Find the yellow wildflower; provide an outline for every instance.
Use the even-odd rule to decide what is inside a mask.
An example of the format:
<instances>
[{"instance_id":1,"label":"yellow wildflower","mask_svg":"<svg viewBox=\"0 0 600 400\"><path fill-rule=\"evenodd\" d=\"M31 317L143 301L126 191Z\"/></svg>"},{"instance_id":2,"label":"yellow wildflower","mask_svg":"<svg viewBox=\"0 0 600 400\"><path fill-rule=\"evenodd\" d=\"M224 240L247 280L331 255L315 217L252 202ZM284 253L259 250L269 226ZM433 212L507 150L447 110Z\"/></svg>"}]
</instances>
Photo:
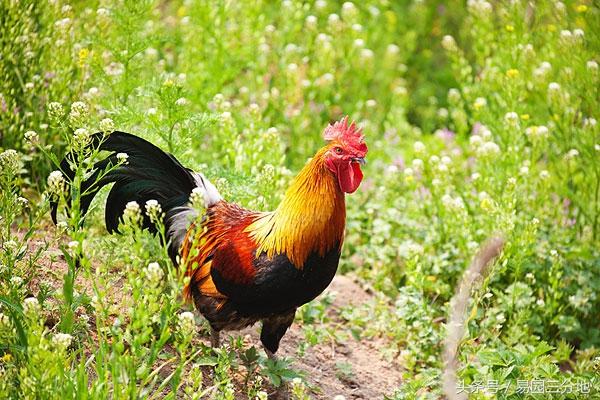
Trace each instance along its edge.
<instances>
[{"instance_id":1,"label":"yellow wildflower","mask_svg":"<svg viewBox=\"0 0 600 400\"><path fill-rule=\"evenodd\" d=\"M510 69L506 71L506 76L510 78L515 78L519 76L519 71L516 69Z\"/></svg>"}]
</instances>

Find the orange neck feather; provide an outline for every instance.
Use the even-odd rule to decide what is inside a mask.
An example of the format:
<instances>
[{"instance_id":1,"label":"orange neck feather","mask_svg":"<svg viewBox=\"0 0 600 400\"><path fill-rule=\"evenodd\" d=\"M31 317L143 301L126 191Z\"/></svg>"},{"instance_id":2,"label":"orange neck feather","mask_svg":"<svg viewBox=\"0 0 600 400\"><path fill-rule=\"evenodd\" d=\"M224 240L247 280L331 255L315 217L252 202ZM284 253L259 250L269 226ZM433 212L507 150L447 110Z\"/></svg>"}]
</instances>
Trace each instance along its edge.
<instances>
[{"instance_id":1,"label":"orange neck feather","mask_svg":"<svg viewBox=\"0 0 600 400\"><path fill-rule=\"evenodd\" d=\"M325 166L324 157L330 146L326 146L317 152L311 161L304 167L288 189L283 200L275 211L261 214L246 230L258 245L256 255L266 251L268 257L272 257L277 254L285 254L296 267L301 268L310 254L316 251L321 257L336 246L341 246L344 234L345 224L345 203L344 196L335 177Z\"/></svg>"}]
</instances>

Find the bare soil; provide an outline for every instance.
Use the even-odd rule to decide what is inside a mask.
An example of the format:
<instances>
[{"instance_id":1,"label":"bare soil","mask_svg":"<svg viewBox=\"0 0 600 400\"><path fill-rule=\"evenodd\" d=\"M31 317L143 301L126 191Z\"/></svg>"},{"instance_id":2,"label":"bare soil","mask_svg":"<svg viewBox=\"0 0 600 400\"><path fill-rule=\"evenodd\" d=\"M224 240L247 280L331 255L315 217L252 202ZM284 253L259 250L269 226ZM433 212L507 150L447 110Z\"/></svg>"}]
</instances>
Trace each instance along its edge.
<instances>
[{"instance_id":1,"label":"bare soil","mask_svg":"<svg viewBox=\"0 0 600 400\"><path fill-rule=\"evenodd\" d=\"M395 362L386 361L380 351L386 344L382 339L375 340L367 339L357 340L351 337L343 343L322 343L308 349L303 357L297 357L297 350L304 337L301 327L295 322L282 340L278 356L290 357L294 360L293 367L298 370L306 373L308 383L322 389L321 393L315 391L311 394L317 399L331 399L337 395L342 395L347 399L374 399L381 398L386 394L391 394L401 383L401 367ZM357 306L370 300L372 296L366 291L350 276L338 275L334 279L326 292L333 292L335 296L331 308L335 316L336 310L353 305ZM256 346L260 346L259 336L257 326L243 330L241 334L249 334ZM340 374L338 365L342 363L351 366L351 374Z\"/></svg>"}]
</instances>

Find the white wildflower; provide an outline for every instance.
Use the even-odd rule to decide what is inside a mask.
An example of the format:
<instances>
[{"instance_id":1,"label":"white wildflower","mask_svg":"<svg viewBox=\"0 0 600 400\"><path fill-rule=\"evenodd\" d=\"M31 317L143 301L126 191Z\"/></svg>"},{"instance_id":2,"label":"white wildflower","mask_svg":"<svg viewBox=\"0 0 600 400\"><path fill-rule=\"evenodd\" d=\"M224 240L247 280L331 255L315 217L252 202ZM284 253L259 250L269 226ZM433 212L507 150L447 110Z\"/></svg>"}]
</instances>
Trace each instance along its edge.
<instances>
[{"instance_id":1,"label":"white wildflower","mask_svg":"<svg viewBox=\"0 0 600 400\"><path fill-rule=\"evenodd\" d=\"M583 122L583 126L586 127L593 128L597 125L597 121L595 118L591 117L587 118L584 118Z\"/></svg>"},{"instance_id":2,"label":"white wildflower","mask_svg":"<svg viewBox=\"0 0 600 400\"><path fill-rule=\"evenodd\" d=\"M425 152L426 148L424 144L420 141L416 141L413 145L413 149L416 154L422 154Z\"/></svg>"},{"instance_id":3,"label":"white wildflower","mask_svg":"<svg viewBox=\"0 0 600 400\"><path fill-rule=\"evenodd\" d=\"M254 103L251 103L248 108L249 112L253 115L258 116L260 112L260 108L258 104Z\"/></svg>"},{"instance_id":4,"label":"white wildflower","mask_svg":"<svg viewBox=\"0 0 600 400\"><path fill-rule=\"evenodd\" d=\"M105 73L109 76L118 76L124 73L124 65L121 63L116 62L112 62L104 68Z\"/></svg>"},{"instance_id":5,"label":"white wildflower","mask_svg":"<svg viewBox=\"0 0 600 400\"><path fill-rule=\"evenodd\" d=\"M365 60L369 60L373 59L374 55L374 53L371 49L365 48L361 50L360 54L361 58Z\"/></svg>"},{"instance_id":6,"label":"white wildflower","mask_svg":"<svg viewBox=\"0 0 600 400\"><path fill-rule=\"evenodd\" d=\"M179 322L179 326L181 330L184 335L188 335L194 332L195 330L195 322L193 313L187 311L182 313L178 315Z\"/></svg>"},{"instance_id":7,"label":"white wildflower","mask_svg":"<svg viewBox=\"0 0 600 400\"><path fill-rule=\"evenodd\" d=\"M65 349L69 347L72 341L72 337L70 334L62 333L57 333L53 336L52 341L52 343L57 347L63 349Z\"/></svg>"},{"instance_id":8,"label":"white wildflower","mask_svg":"<svg viewBox=\"0 0 600 400\"><path fill-rule=\"evenodd\" d=\"M148 265L144 271L146 277L151 284L156 285L160 282L164 275L164 273L162 269L158 263L157 262L153 262L149 264Z\"/></svg>"},{"instance_id":9,"label":"white wildflower","mask_svg":"<svg viewBox=\"0 0 600 400\"><path fill-rule=\"evenodd\" d=\"M129 157L127 153L121 152L116 154L117 161L120 163L127 163L127 161Z\"/></svg>"},{"instance_id":10,"label":"white wildflower","mask_svg":"<svg viewBox=\"0 0 600 400\"><path fill-rule=\"evenodd\" d=\"M88 130L84 128L80 128L76 129L73 135L73 143L75 148L82 149L89 144L91 138Z\"/></svg>"},{"instance_id":11,"label":"white wildflower","mask_svg":"<svg viewBox=\"0 0 600 400\"><path fill-rule=\"evenodd\" d=\"M201 210L205 208L205 204L209 201L208 195L204 189L200 187L195 187L190 195L190 202L192 206L193 207L197 209Z\"/></svg>"},{"instance_id":12,"label":"white wildflower","mask_svg":"<svg viewBox=\"0 0 600 400\"><path fill-rule=\"evenodd\" d=\"M56 120L60 118L64 115L64 110L62 104L58 102L52 102L47 105L48 114L51 119Z\"/></svg>"},{"instance_id":13,"label":"white wildflower","mask_svg":"<svg viewBox=\"0 0 600 400\"><path fill-rule=\"evenodd\" d=\"M598 63L594 60L588 60L586 64L587 69L593 72L597 72L598 70Z\"/></svg>"},{"instance_id":14,"label":"white wildflower","mask_svg":"<svg viewBox=\"0 0 600 400\"><path fill-rule=\"evenodd\" d=\"M483 139L489 139L492 137L492 133L488 127L484 125L481 125L480 130L480 134Z\"/></svg>"},{"instance_id":15,"label":"white wildflower","mask_svg":"<svg viewBox=\"0 0 600 400\"><path fill-rule=\"evenodd\" d=\"M573 30L573 36L578 39L582 39L583 38L585 34L583 30L578 28Z\"/></svg>"},{"instance_id":16,"label":"white wildflower","mask_svg":"<svg viewBox=\"0 0 600 400\"><path fill-rule=\"evenodd\" d=\"M487 105L487 101L486 99L482 97L477 97L479 98L476 98L474 103L473 106L476 110L478 110L485 107Z\"/></svg>"},{"instance_id":17,"label":"white wildflower","mask_svg":"<svg viewBox=\"0 0 600 400\"><path fill-rule=\"evenodd\" d=\"M571 42L573 38L573 35L571 31L569 30L562 30L560 33L560 39L567 43Z\"/></svg>"},{"instance_id":18,"label":"white wildflower","mask_svg":"<svg viewBox=\"0 0 600 400\"><path fill-rule=\"evenodd\" d=\"M412 162L411 164L414 169L418 170L422 170L424 165L424 164L423 160L419 159L420 158L415 158Z\"/></svg>"},{"instance_id":19,"label":"white wildflower","mask_svg":"<svg viewBox=\"0 0 600 400\"><path fill-rule=\"evenodd\" d=\"M547 180L550 176L549 172L546 170L541 170L539 174L540 179L545 180Z\"/></svg>"},{"instance_id":20,"label":"white wildflower","mask_svg":"<svg viewBox=\"0 0 600 400\"><path fill-rule=\"evenodd\" d=\"M64 191L65 185L65 180L63 175L61 171L56 170L51 172L47 179L48 192L53 195L60 195Z\"/></svg>"},{"instance_id":21,"label":"white wildflower","mask_svg":"<svg viewBox=\"0 0 600 400\"><path fill-rule=\"evenodd\" d=\"M141 210L139 204L135 201L131 201L126 204L123 214L123 220L125 224L138 225L141 221L142 217L141 214Z\"/></svg>"},{"instance_id":22,"label":"white wildflower","mask_svg":"<svg viewBox=\"0 0 600 400\"><path fill-rule=\"evenodd\" d=\"M110 11L108 9L100 7L96 11L97 16L102 17L106 17L110 15Z\"/></svg>"},{"instance_id":23,"label":"white wildflower","mask_svg":"<svg viewBox=\"0 0 600 400\"><path fill-rule=\"evenodd\" d=\"M12 149L8 149L0 153L0 166L2 170L7 172L13 175L18 171L20 163L20 159L18 154L16 150Z\"/></svg>"},{"instance_id":24,"label":"white wildflower","mask_svg":"<svg viewBox=\"0 0 600 400\"><path fill-rule=\"evenodd\" d=\"M544 307L545 305L545 303L543 299L539 299L536 301L536 305L538 305L540 307Z\"/></svg>"},{"instance_id":25,"label":"white wildflower","mask_svg":"<svg viewBox=\"0 0 600 400\"><path fill-rule=\"evenodd\" d=\"M475 149L479 148L480 145L483 144L483 140L481 136L477 135L472 135L471 137L470 135L469 141L470 145Z\"/></svg>"},{"instance_id":26,"label":"white wildflower","mask_svg":"<svg viewBox=\"0 0 600 400\"><path fill-rule=\"evenodd\" d=\"M22 278L19 276L13 276L10 280L11 285L14 287L19 287L21 286L23 282L23 278Z\"/></svg>"},{"instance_id":27,"label":"white wildflower","mask_svg":"<svg viewBox=\"0 0 600 400\"><path fill-rule=\"evenodd\" d=\"M515 112L509 112L505 114L504 119L507 124L514 127L518 126L519 122L519 117L517 113Z\"/></svg>"},{"instance_id":28,"label":"white wildflower","mask_svg":"<svg viewBox=\"0 0 600 400\"><path fill-rule=\"evenodd\" d=\"M62 233L66 232L68 228L68 226L67 222L63 221L59 221L56 226L57 230Z\"/></svg>"},{"instance_id":29,"label":"white wildflower","mask_svg":"<svg viewBox=\"0 0 600 400\"><path fill-rule=\"evenodd\" d=\"M30 130L26 132L25 131L24 137L28 142L32 143L36 143L39 139L39 136L36 131Z\"/></svg>"},{"instance_id":30,"label":"white wildflower","mask_svg":"<svg viewBox=\"0 0 600 400\"><path fill-rule=\"evenodd\" d=\"M151 221L156 222L159 220L162 215L162 210L161 206L158 202L158 201L154 199L151 199L147 201L145 205L146 213L150 218Z\"/></svg>"},{"instance_id":31,"label":"white wildflower","mask_svg":"<svg viewBox=\"0 0 600 400\"><path fill-rule=\"evenodd\" d=\"M443 38L441 43L443 48L447 51L454 51L458 49L455 39L450 35L445 35Z\"/></svg>"},{"instance_id":32,"label":"white wildflower","mask_svg":"<svg viewBox=\"0 0 600 400\"><path fill-rule=\"evenodd\" d=\"M40 305L36 297L30 297L26 298L23 302L23 312L26 314L33 314L39 311L40 309Z\"/></svg>"},{"instance_id":33,"label":"white wildflower","mask_svg":"<svg viewBox=\"0 0 600 400\"><path fill-rule=\"evenodd\" d=\"M532 139L544 138L548 137L549 133L549 129L545 126L541 125L543 126L533 126L526 128L525 133L526 135Z\"/></svg>"},{"instance_id":34,"label":"white wildflower","mask_svg":"<svg viewBox=\"0 0 600 400\"><path fill-rule=\"evenodd\" d=\"M186 105L187 105L188 102L186 98L182 97L180 98L178 98L175 102L176 105L182 107Z\"/></svg>"},{"instance_id":35,"label":"white wildflower","mask_svg":"<svg viewBox=\"0 0 600 400\"><path fill-rule=\"evenodd\" d=\"M548 90L551 92L558 92L560 90L561 86L556 82L551 82L548 86Z\"/></svg>"},{"instance_id":36,"label":"white wildflower","mask_svg":"<svg viewBox=\"0 0 600 400\"><path fill-rule=\"evenodd\" d=\"M566 156L567 158L571 159L575 158L579 155L579 151L576 149L572 149L570 150L569 150Z\"/></svg>"},{"instance_id":37,"label":"white wildflower","mask_svg":"<svg viewBox=\"0 0 600 400\"><path fill-rule=\"evenodd\" d=\"M395 55L399 54L400 50L399 46L398 46L395 44L389 44L386 49L386 53L390 55Z\"/></svg>"},{"instance_id":38,"label":"white wildflower","mask_svg":"<svg viewBox=\"0 0 600 400\"><path fill-rule=\"evenodd\" d=\"M110 118L105 118L100 121L99 127L100 131L101 131L105 133L112 133L115 129L115 125L112 119Z\"/></svg>"},{"instance_id":39,"label":"white wildflower","mask_svg":"<svg viewBox=\"0 0 600 400\"><path fill-rule=\"evenodd\" d=\"M498 145L494 142L492 141L488 141L486 142L485 142L479 147L477 151L479 155L484 156L490 156L497 155L500 153L500 149Z\"/></svg>"},{"instance_id":40,"label":"white wildflower","mask_svg":"<svg viewBox=\"0 0 600 400\"><path fill-rule=\"evenodd\" d=\"M74 113L82 115L86 115L88 112L88 107L85 102L77 101L72 104L71 109L71 113Z\"/></svg>"}]
</instances>

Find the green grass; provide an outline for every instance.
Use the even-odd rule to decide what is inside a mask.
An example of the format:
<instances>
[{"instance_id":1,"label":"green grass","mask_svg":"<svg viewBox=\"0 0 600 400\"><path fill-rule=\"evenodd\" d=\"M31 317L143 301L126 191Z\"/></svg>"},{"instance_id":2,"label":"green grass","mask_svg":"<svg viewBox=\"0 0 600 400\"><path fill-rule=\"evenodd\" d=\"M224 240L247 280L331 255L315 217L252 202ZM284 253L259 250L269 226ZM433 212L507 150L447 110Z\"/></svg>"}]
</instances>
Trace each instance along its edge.
<instances>
[{"instance_id":1,"label":"green grass","mask_svg":"<svg viewBox=\"0 0 600 400\"><path fill-rule=\"evenodd\" d=\"M100 201L82 225L78 188L90 165L81 163L69 194L53 171L68 148L94 159L98 152L82 150L89 133L110 128L134 133L175 154L185 165L205 173L227 199L262 211L276 207L293 175L322 144L321 133L326 124L346 114L363 125L369 149L365 180L357 193L347 198L348 220L341 270L359 277L376 294L371 302L338 310L343 323L331 323L326 312L331 303L327 297L302 309L298 316L306 340L298 348L299 358L321 341L341 341L350 336L365 341L381 339L386 343L381 356L398 361L404 368L404 379L388 398L441 398L442 346L449 303L463 272L482 242L501 231L507 244L487 279L472 294L466 334L461 343L459 378L465 385L495 381L502 391L479 390L472 398L526 398L516 390L518 380L564 381L579 389L555 398L590 398L581 390L583 382L599 393L600 344L600 163L600 8L591 1L440 2L370 0L355 4L321 0L316 2L127 1L52 2L4 0L0 6L0 152L0 398L200 398L204 396L264 398L273 386L289 380L293 396L300 399L318 391L286 363L275 365L238 340L215 352L199 343L195 330L203 334L207 324L197 316L194 329L179 294L183 284L182 272L172 266L159 240L128 222L125 235L111 238L103 228ZM48 223L48 199L64 196L73 210L56 229ZM163 275L150 285L148 265L158 261ZM339 363L338 376L352 376L352 365Z\"/></svg>"}]
</instances>

